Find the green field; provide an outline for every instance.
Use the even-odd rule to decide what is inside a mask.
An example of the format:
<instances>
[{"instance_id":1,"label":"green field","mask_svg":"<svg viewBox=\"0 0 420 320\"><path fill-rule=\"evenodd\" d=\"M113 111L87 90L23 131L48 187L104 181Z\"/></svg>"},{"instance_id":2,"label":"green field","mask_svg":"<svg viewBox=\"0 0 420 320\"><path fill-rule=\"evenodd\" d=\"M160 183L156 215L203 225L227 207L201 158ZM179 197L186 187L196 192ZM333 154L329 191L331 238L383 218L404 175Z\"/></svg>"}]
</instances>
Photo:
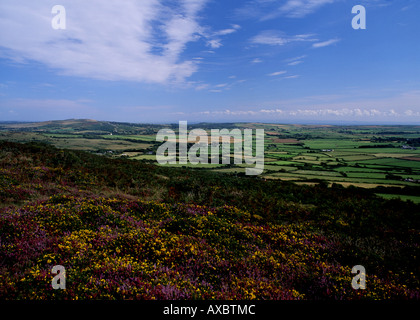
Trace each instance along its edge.
<instances>
[{"instance_id":1,"label":"green field","mask_svg":"<svg viewBox=\"0 0 420 320\"><path fill-rule=\"evenodd\" d=\"M376 194L379 196L385 199L400 199L404 201L406 201L408 200L418 204L420 203L420 196L403 195L389 194Z\"/></svg>"}]
</instances>

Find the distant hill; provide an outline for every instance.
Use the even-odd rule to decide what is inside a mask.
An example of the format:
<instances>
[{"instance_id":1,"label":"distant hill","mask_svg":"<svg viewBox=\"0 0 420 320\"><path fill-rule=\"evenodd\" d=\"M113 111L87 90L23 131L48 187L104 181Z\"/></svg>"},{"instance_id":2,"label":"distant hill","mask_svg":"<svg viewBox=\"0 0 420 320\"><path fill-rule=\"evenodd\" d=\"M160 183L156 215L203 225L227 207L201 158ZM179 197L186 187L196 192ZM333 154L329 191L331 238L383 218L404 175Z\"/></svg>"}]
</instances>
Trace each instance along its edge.
<instances>
[{"instance_id":1,"label":"distant hill","mask_svg":"<svg viewBox=\"0 0 420 320\"><path fill-rule=\"evenodd\" d=\"M178 123L162 125L164 124L131 123L127 122L101 121L90 119L69 119L67 120L55 120L39 122L20 122L14 121L0 122L0 129L20 131L47 132L53 132L58 130L63 133L67 132L80 133L92 132L99 133L107 132L108 133L133 134L140 134L144 133L145 129L151 128L158 129L165 127L177 129ZM189 123L188 125L190 129L197 128L235 128L239 125L236 123L202 123ZM253 124L247 124L248 126Z\"/></svg>"},{"instance_id":2,"label":"distant hill","mask_svg":"<svg viewBox=\"0 0 420 320\"><path fill-rule=\"evenodd\" d=\"M0 122L1 125L5 125L10 128L30 128L28 127L35 128L55 126L76 126L94 124L99 122L100 121L89 119L69 119L67 120L54 120L38 122L26 122L12 121Z\"/></svg>"},{"instance_id":3,"label":"distant hill","mask_svg":"<svg viewBox=\"0 0 420 320\"><path fill-rule=\"evenodd\" d=\"M140 134L144 132L144 129L149 127L151 125L143 124L137 124L114 122L104 121L100 121L89 119L70 119L66 120L58 120L39 122L16 122L0 123L0 129L12 131L24 131L47 133L80 133L87 134L85 133L104 134L110 133L129 134ZM159 127L159 125L153 125L153 127Z\"/></svg>"}]
</instances>

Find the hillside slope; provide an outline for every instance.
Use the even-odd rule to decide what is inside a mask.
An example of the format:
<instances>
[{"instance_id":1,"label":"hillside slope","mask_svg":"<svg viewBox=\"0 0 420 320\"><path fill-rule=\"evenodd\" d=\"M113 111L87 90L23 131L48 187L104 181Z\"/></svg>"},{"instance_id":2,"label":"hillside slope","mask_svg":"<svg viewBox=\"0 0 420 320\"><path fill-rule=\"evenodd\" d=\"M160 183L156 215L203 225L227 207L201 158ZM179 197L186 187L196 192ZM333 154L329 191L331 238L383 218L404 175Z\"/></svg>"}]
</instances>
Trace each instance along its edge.
<instances>
[{"instance_id":1,"label":"hillside slope","mask_svg":"<svg viewBox=\"0 0 420 320\"><path fill-rule=\"evenodd\" d=\"M109 159L78 151L60 150L46 145L0 142L0 299L7 299L235 299L356 299L419 298L419 205L397 200L384 201L367 190L334 186L298 186L294 184L181 169L165 168L126 159ZM362 264L367 270L367 290L355 290L351 288L352 266ZM66 290L53 290L51 268L55 265L65 265L67 275Z\"/></svg>"}]
</instances>

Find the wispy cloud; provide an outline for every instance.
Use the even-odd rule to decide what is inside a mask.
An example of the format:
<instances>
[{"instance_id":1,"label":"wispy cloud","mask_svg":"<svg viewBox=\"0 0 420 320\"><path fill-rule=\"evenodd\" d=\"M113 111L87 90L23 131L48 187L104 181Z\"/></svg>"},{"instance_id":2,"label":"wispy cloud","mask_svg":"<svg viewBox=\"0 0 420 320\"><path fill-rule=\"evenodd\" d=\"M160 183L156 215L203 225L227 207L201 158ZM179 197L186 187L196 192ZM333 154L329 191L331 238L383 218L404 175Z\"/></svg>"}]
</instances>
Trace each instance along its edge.
<instances>
[{"instance_id":1,"label":"wispy cloud","mask_svg":"<svg viewBox=\"0 0 420 320\"><path fill-rule=\"evenodd\" d=\"M26 1L19 0L11 2L0 2L0 29L9 31L0 33L0 57L12 59L19 62L30 61L40 62L67 75L109 80L125 80L158 83L166 83L172 81L182 81L197 71L197 62L193 60L182 60L182 55L188 44L200 39L202 28L199 23L199 14L208 0L176 0L169 7L164 0L133 0L104 2L99 0L81 1L83 0L62 1L68 14L66 30L54 30L51 26L51 8L48 1ZM232 31L225 30L220 33L227 34ZM218 47L214 41L212 48Z\"/></svg>"},{"instance_id":2,"label":"wispy cloud","mask_svg":"<svg viewBox=\"0 0 420 320\"><path fill-rule=\"evenodd\" d=\"M224 29L214 32L214 35L218 36L222 36L234 33L238 31L241 28L240 25L235 24L230 28Z\"/></svg>"},{"instance_id":3,"label":"wispy cloud","mask_svg":"<svg viewBox=\"0 0 420 320\"><path fill-rule=\"evenodd\" d=\"M201 83L202 82L197 83L191 82L190 85L194 87L196 91L200 91L207 90L208 92L217 93L223 92L229 90L233 87L242 83L246 81L245 79L237 79L237 77L233 75L228 77L229 81L227 82L215 84Z\"/></svg>"},{"instance_id":4,"label":"wispy cloud","mask_svg":"<svg viewBox=\"0 0 420 320\"><path fill-rule=\"evenodd\" d=\"M295 61L288 63L289 66L293 66L303 63L303 61L298 61L300 60L296 61Z\"/></svg>"},{"instance_id":5,"label":"wispy cloud","mask_svg":"<svg viewBox=\"0 0 420 320\"><path fill-rule=\"evenodd\" d=\"M269 76L278 76L286 73L288 71L278 71L276 72L274 72L267 75Z\"/></svg>"},{"instance_id":6,"label":"wispy cloud","mask_svg":"<svg viewBox=\"0 0 420 320\"><path fill-rule=\"evenodd\" d=\"M277 34L272 31L265 31L251 38L251 43L255 44L272 45L284 45L289 42L291 42L285 36Z\"/></svg>"},{"instance_id":7,"label":"wispy cloud","mask_svg":"<svg viewBox=\"0 0 420 320\"><path fill-rule=\"evenodd\" d=\"M284 79L295 79L300 77L300 75L292 75L284 77Z\"/></svg>"},{"instance_id":8,"label":"wispy cloud","mask_svg":"<svg viewBox=\"0 0 420 320\"><path fill-rule=\"evenodd\" d=\"M340 41L340 39L329 39L331 40L326 40L328 41L314 43L312 46L314 48L319 48L329 46Z\"/></svg>"},{"instance_id":9,"label":"wispy cloud","mask_svg":"<svg viewBox=\"0 0 420 320\"><path fill-rule=\"evenodd\" d=\"M338 120L343 121L381 121L385 120L394 121L400 121L404 119L411 122L420 121L420 91L413 91L403 92L394 96L378 99L362 99L352 100L351 96L341 95L327 95L309 96L297 99L284 100L265 102L260 102L259 107L255 106L245 106L234 108L229 108L218 110L208 110L195 112L184 115L198 116L205 115L213 117L213 119L221 119L226 120L226 117L231 117L236 119L241 115L243 120L261 121L259 120L276 121L300 119L314 121L334 121Z\"/></svg>"},{"instance_id":10,"label":"wispy cloud","mask_svg":"<svg viewBox=\"0 0 420 320\"><path fill-rule=\"evenodd\" d=\"M306 55L302 55L300 56L289 58L284 60L284 62L292 62L294 61L301 60L307 57Z\"/></svg>"},{"instance_id":11,"label":"wispy cloud","mask_svg":"<svg viewBox=\"0 0 420 320\"><path fill-rule=\"evenodd\" d=\"M291 18L302 18L317 11L319 9L325 5L337 2L337 0L289 0L285 1L265 0L250 0L241 7L236 10L235 13L236 17L241 18L252 18L264 21L274 19L283 16Z\"/></svg>"},{"instance_id":12,"label":"wispy cloud","mask_svg":"<svg viewBox=\"0 0 420 320\"><path fill-rule=\"evenodd\" d=\"M304 62L303 59L306 58L306 55L300 55L302 56L292 57L294 58L285 59L284 62L285 62L290 66L294 66L300 64Z\"/></svg>"},{"instance_id":13,"label":"wispy cloud","mask_svg":"<svg viewBox=\"0 0 420 320\"><path fill-rule=\"evenodd\" d=\"M240 25L234 24L230 26L232 27L230 28L224 29L217 31L212 32L207 30L203 27L201 34L203 37L207 39L207 45L212 48L215 49L219 48L223 45L221 37L231 34L235 33L236 32L241 28Z\"/></svg>"},{"instance_id":14,"label":"wispy cloud","mask_svg":"<svg viewBox=\"0 0 420 320\"><path fill-rule=\"evenodd\" d=\"M213 49L216 49L221 47L222 46L221 39L212 39L207 41L207 45Z\"/></svg>"},{"instance_id":15,"label":"wispy cloud","mask_svg":"<svg viewBox=\"0 0 420 320\"><path fill-rule=\"evenodd\" d=\"M410 109L399 112L394 109L390 109L383 111L376 109L353 108L353 109L348 108L330 109L332 108L314 109L307 109L285 110L278 108L274 109L244 110L232 110L228 109L222 110L209 110L192 113L194 115L212 115L216 116L220 115L229 116L238 116L242 115L257 116L270 116L277 115L283 118L288 117L324 117L329 116L343 118L350 117L362 119L379 117L396 118L405 116L412 117L420 117L420 111L414 111ZM178 115L186 115L186 113L177 112Z\"/></svg>"},{"instance_id":16,"label":"wispy cloud","mask_svg":"<svg viewBox=\"0 0 420 320\"><path fill-rule=\"evenodd\" d=\"M302 34L290 36L287 35L282 32L271 30L266 30L251 38L251 43L256 44L265 45L280 46L285 45L292 42L313 42L318 40L315 39L313 34Z\"/></svg>"},{"instance_id":17,"label":"wispy cloud","mask_svg":"<svg viewBox=\"0 0 420 320\"><path fill-rule=\"evenodd\" d=\"M268 16L270 18L274 18L281 14L289 17L296 18L301 18L316 11L318 9L327 4L331 4L337 0L288 0L285 4L280 7L277 13L274 13Z\"/></svg>"}]
</instances>

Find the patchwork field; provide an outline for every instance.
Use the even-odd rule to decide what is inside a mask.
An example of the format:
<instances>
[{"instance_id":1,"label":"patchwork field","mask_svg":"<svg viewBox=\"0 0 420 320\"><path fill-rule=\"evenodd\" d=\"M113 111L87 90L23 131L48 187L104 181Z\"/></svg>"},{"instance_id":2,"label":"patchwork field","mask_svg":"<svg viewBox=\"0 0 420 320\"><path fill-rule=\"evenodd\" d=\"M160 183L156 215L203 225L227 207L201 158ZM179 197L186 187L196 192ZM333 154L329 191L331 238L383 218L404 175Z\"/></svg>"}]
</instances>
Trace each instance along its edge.
<instances>
[{"instance_id":1,"label":"patchwork field","mask_svg":"<svg viewBox=\"0 0 420 320\"><path fill-rule=\"evenodd\" d=\"M260 178L293 181L311 185L319 182L340 184L346 187L352 185L372 188L381 186L410 187L420 187L420 126L340 126L286 125L247 123L238 123L234 124L201 124L189 125L188 129L201 128L208 132L212 129L265 129L264 171ZM0 139L17 142L40 141L60 148L83 150L113 158L123 157L134 160L149 162L156 162L156 150L162 143L156 141L156 133L163 128L168 128L177 133L178 125L150 125L104 122L89 120L67 120L38 123L0 124ZM244 168L254 166L243 164L233 164L233 143L232 142L231 164L170 165L174 167L187 167L233 174L244 174ZM411 195L407 199L418 201L417 196Z\"/></svg>"}]
</instances>

